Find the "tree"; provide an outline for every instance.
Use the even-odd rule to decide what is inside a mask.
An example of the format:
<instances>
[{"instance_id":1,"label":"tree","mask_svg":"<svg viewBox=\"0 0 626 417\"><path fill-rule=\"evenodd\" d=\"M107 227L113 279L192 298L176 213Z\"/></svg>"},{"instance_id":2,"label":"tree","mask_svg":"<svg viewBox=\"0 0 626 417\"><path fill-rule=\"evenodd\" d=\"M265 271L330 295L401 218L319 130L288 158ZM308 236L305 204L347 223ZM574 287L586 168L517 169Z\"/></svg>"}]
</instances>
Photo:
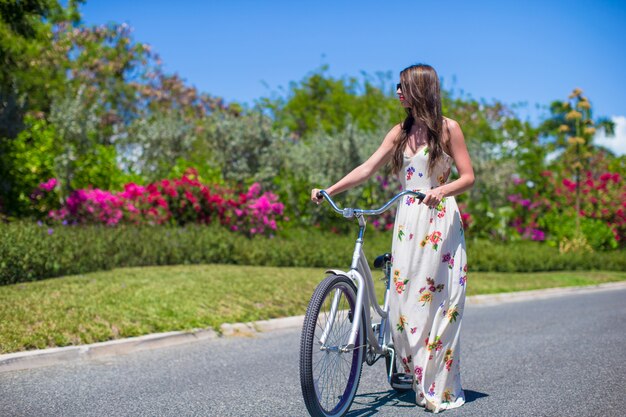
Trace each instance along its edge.
<instances>
[{"instance_id":1,"label":"tree","mask_svg":"<svg viewBox=\"0 0 626 417\"><path fill-rule=\"evenodd\" d=\"M551 117L540 126L540 130L550 141L550 146L553 151L561 153L555 162L561 166L565 174L573 175L576 186L575 208L576 212L576 225L577 233L580 234L581 183L583 179L581 173L592 170L591 162L594 155L601 150L606 153L606 149L597 147L592 141L598 129L604 129L608 136L614 135L614 123L605 117L594 121L591 103L580 88L575 88L569 96L567 101L554 101L550 107Z\"/></svg>"},{"instance_id":2,"label":"tree","mask_svg":"<svg viewBox=\"0 0 626 417\"><path fill-rule=\"evenodd\" d=\"M328 75L328 66L323 66L298 82L292 82L285 96L272 99L266 98L260 101L259 106L271 115L277 128L286 128L296 139L321 129L327 133L342 131L348 123L352 123L361 130L368 131L376 130L382 120L402 121L404 113L398 103L393 89L385 87L391 75L378 74L379 79L377 84L372 81L372 77L365 74L362 81L354 77L336 78Z\"/></svg>"},{"instance_id":3,"label":"tree","mask_svg":"<svg viewBox=\"0 0 626 417\"><path fill-rule=\"evenodd\" d=\"M28 110L45 111L51 102L51 97L63 84L63 68L55 65L59 53L52 47L53 41L52 26L59 22L64 21L75 23L79 20L78 6L84 0L70 0L65 10L57 0L5 0L0 3L0 138L14 138L21 129L23 115Z\"/></svg>"},{"instance_id":4,"label":"tree","mask_svg":"<svg viewBox=\"0 0 626 417\"><path fill-rule=\"evenodd\" d=\"M62 88L64 81L63 68L56 65L58 53L52 46L53 42L52 26L58 21L67 21L76 22L78 18L77 8L82 0L70 0L65 10L57 0L5 0L0 2L0 212L8 210L20 191L15 189L10 173L13 162L8 157L12 140L16 137L24 127L23 119L27 112L39 113L48 111L53 95Z\"/></svg>"},{"instance_id":5,"label":"tree","mask_svg":"<svg viewBox=\"0 0 626 417\"><path fill-rule=\"evenodd\" d=\"M477 181L471 190L457 197L458 203L471 215L481 220L471 225L472 236L488 236L492 238L505 239L509 238L508 225L512 212L508 199L514 178L520 177L539 182L541 178L540 173L543 169L545 152L538 142L538 133L529 122L522 121L509 106L496 100L489 102L462 96L453 98L450 92L443 90L442 95L442 109L444 114L458 121L463 131Z\"/></svg>"},{"instance_id":6,"label":"tree","mask_svg":"<svg viewBox=\"0 0 626 417\"><path fill-rule=\"evenodd\" d=\"M17 105L0 107L0 119L4 121L4 137L0 142L0 210L19 215L20 197L32 191L19 188L24 182L14 177L21 170L8 155L23 159L29 157L32 134L26 134L18 149L12 149L11 141L22 129L31 129L33 124L23 124L26 113L50 123L50 130L58 135L59 151L55 171L61 181L65 195L91 178L105 187L103 172L120 172L119 160L129 156L122 153L129 148L139 149L144 161L136 166L148 167L150 171L135 173L153 179L154 167L170 167L179 158L187 158L192 150L186 143L194 141L193 135L209 114L217 110L239 114L242 110L237 106L228 106L221 99L200 93L177 76L164 73L158 55L147 45L132 39L129 25L113 24L89 27L81 24L77 6L81 1L71 1L65 10L52 1L2 2L3 19L18 23L0 25L0 35L9 40L8 45L28 45L21 48L15 47L3 55L13 67L2 67L3 97L11 96L1 102ZM94 171L94 166L82 166L85 160L104 164ZM162 120L176 120L175 128L163 125ZM10 31L11 27L23 28L26 21L31 29L21 29L19 33ZM141 135L146 132L151 135L156 132L152 139ZM117 186L114 180L108 186ZM17 150L25 154L16 156Z\"/></svg>"}]
</instances>

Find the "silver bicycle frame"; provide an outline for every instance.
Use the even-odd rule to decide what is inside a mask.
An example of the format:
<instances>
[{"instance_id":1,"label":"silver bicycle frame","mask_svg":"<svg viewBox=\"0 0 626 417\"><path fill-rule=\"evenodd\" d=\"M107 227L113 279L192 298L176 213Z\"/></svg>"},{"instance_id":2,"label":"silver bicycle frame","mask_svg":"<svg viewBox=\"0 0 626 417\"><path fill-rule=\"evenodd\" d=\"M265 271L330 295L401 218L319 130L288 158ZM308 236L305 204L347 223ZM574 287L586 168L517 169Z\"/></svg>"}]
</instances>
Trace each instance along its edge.
<instances>
[{"instance_id":1,"label":"silver bicycle frame","mask_svg":"<svg viewBox=\"0 0 626 417\"><path fill-rule=\"evenodd\" d=\"M350 271L328 270L329 272L348 277L356 283L357 289L357 295L353 321L347 344L338 349L345 352L355 349L357 335L364 308L368 309L365 319L365 327L368 342L376 354L384 354L387 350L387 343L390 337L390 330L388 324L388 299L390 286L388 281L385 296L385 303L382 310L377 302L372 273L363 251L363 235L365 230L366 222L364 215L377 215L385 211L397 200L405 195L413 195L422 200L425 196L422 192L404 191L394 197L378 210L367 210L346 208L342 209L338 208L326 192L321 190L320 194L324 196L331 205L333 209L347 218L357 217L359 225L359 232L353 254ZM319 341L323 346L329 333L332 329L340 298L340 291L337 291L332 301L330 318L327 322ZM379 338L375 335L371 325L370 310L372 306L381 318L381 324L384 328L379 329Z\"/></svg>"}]
</instances>

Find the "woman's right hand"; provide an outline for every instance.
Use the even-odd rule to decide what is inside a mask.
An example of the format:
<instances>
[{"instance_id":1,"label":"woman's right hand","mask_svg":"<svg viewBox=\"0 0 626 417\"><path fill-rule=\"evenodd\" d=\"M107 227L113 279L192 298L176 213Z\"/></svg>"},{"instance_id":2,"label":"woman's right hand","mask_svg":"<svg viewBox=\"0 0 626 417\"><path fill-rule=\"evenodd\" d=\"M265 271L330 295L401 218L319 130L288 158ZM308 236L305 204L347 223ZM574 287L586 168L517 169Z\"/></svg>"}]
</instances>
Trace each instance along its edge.
<instances>
[{"instance_id":1,"label":"woman's right hand","mask_svg":"<svg viewBox=\"0 0 626 417\"><path fill-rule=\"evenodd\" d=\"M320 204L323 200L323 196L322 198L318 198L317 195L321 190L316 188L311 190L311 200L317 204Z\"/></svg>"}]
</instances>

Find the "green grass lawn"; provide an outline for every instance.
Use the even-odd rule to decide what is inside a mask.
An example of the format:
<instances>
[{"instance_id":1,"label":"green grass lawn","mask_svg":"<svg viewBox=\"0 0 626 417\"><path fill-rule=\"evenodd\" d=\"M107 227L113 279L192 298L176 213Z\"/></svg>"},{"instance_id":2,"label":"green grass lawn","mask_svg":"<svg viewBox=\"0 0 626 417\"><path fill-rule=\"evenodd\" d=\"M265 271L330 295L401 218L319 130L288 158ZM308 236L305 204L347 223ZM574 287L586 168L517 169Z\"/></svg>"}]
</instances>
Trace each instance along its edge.
<instances>
[{"instance_id":1,"label":"green grass lawn","mask_svg":"<svg viewBox=\"0 0 626 417\"><path fill-rule=\"evenodd\" d=\"M324 276L323 269L263 267L223 265L195 265L187 266L127 268L0 287L0 353L67 345L83 344L156 332L212 327L216 329L223 323L242 322L304 314L309 299L315 287ZM573 272L521 273L470 273L468 283L468 295L515 291L566 286L586 285L626 280L626 272L579 271ZM377 280L378 294L382 296L383 284ZM378 278L383 273L374 273Z\"/></svg>"}]
</instances>

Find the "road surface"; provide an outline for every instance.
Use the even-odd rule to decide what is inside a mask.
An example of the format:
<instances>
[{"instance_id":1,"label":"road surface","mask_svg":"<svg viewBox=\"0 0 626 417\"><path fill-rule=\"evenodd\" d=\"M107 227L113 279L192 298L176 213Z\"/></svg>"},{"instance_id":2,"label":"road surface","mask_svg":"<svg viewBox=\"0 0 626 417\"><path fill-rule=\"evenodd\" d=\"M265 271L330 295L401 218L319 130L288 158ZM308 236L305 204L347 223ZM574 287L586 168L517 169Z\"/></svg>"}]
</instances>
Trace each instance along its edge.
<instances>
[{"instance_id":1,"label":"road surface","mask_svg":"<svg viewBox=\"0 0 626 417\"><path fill-rule=\"evenodd\" d=\"M256 336L223 338L125 355L0 374L0 416L212 416L219 417L242 416L307 416L299 385L299 329L261 333ZM626 289L616 290L486 306L467 306L463 320L462 341L462 380L468 402L461 408L444 412L447 416L625 416L626 397ZM406 416L425 415L426 411L414 405L414 396L410 394L399 395L388 387L384 375L384 364L382 360L371 367L365 365L357 397L348 416Z\"/></svg>"}]
</instances>

